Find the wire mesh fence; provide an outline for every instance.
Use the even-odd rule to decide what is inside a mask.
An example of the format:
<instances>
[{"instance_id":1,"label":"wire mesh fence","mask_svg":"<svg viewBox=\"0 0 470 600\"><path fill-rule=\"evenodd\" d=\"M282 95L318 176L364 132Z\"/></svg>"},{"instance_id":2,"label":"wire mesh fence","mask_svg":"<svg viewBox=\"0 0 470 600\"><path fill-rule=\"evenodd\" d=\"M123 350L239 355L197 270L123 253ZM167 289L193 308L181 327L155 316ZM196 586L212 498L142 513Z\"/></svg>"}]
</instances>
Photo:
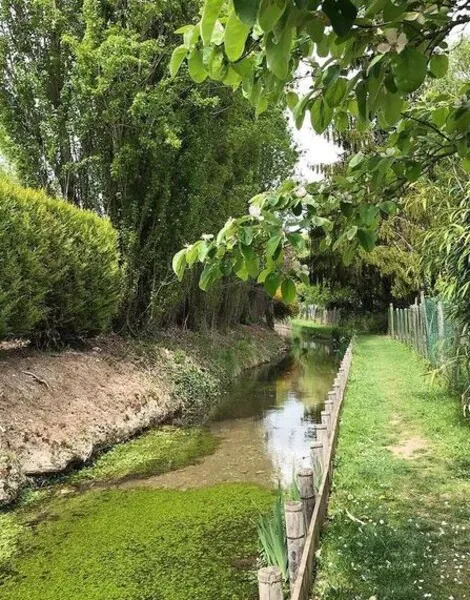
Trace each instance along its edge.
<instances>
[{"instance_id":1,"label":"wire mesh fence","mask_svg":"<svg viewBox=\"0 0 470 600\"><path fill-rule=\"evenodd\" d=\"M455 323L448 315L445 306L441 300L434 298L429 298L422 294L420 298L412 305L407 308L394 307L391 303L389 310L389 333L392 337L410 345L418 352L427 359L432 367L441 367L454 352L456 341L459 337Z\"/></svg>"}]
</instances>

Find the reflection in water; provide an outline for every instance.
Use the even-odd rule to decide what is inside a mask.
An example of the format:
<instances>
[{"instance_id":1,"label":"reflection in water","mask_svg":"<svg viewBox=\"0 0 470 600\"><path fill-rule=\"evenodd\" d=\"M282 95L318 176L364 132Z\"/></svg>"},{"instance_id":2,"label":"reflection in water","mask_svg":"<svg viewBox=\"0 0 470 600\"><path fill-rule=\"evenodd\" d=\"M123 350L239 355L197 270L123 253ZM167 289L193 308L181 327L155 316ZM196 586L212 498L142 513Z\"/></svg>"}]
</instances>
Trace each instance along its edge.
<instances>
[{"instance_id":1,"label":"reflection in water","mask_svg":"<svg viewBox=\"0 0 470 600\"><path fill-rule=\"evenodd\" d=\"M286 487L291 483L294 470L301 466L310 464L309 448L313 435L313 424L320 421L320 414L334 378L338 362L337 355L329 343L317 341L310 336L294 339L291 353L278 364L255 369L237 380L227 391L210 430L221 440L216 452L199 463L149 480L147 484L179 488L196 487L231 481L253 482L274 486L279 482Z\"/></svg>"},{"instance_id":2,"label":"reflection in water","mask_svg":"<svg viewBox=\"0 0 470 600\"><path fill-rule=\"evenodd\" d=\"M228 392L226 399L218 415L218 419L257 417L257 424L261 446L259 451L265 453L271 462L271 478L287 486L291 482L293 473L301 466L306 466L310 464L309 446L314 436L312 424L320 421L320 413L336 372L337 360L331 344L304 337L295 340L290 355L276 366L257 370L249 376L239 379ZM241 446L239 452L244 453Z\"/></svg>"}]
</instances>

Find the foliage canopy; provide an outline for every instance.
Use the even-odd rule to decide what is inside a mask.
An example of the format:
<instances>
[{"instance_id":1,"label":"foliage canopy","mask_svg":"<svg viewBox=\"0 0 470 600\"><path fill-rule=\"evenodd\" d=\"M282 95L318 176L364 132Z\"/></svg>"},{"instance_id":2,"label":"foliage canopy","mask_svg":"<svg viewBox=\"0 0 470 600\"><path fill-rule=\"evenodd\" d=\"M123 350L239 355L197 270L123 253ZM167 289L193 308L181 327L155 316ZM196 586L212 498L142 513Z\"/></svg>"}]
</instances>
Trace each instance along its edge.
<instances>
[{"instance_id":1,"label":"foliage canopy","mask_svg":"<svg viewBox=\"0 0 470 600\"><path fill-rule=\"evenodd\" d=\"M299 128L308 114L316 132L321 133L331 127L340 132L353 128L364 132L370 129L381 130L382 140L372 153L359 152L350 157L345 172L331 177L326 181L302 187L287 181L276 191L257 195L251 200L250 214L230 221L209 244L198 244L180 252L173 264L180 278L186 266L198 259L206 264L200 284L205 288L225 274L233 272L243 278L252 277L263 284L271 295L283 282L305 277L300 264L291 260L286 268L284 257L289 248L304 251L300 231L312 227L318 230L323 248L344 246L343 260L350 264L360 247L369 252L375 248L379 224L396 213L401 197L411 185L446 157L458 156L464 170L470 167L468 136L470 124L470 81L464 79L455 89L431 90L415 102L409 99L427 80L445 77L448 67L448 35L455 28L468 22L470 18L463 2L453 1L443 3L381 0L370 2L358 0L270 0L248 3L234 1L206 0L201 22L179 29L185 41L175 52L179 57L200 55L206 76L241 90L260 114L284 96ZM310 90L300 98L294 83L300 74L310 80ZM233 54L234 36L238 41L237 52Z\"/></svg>"}]
</instances>

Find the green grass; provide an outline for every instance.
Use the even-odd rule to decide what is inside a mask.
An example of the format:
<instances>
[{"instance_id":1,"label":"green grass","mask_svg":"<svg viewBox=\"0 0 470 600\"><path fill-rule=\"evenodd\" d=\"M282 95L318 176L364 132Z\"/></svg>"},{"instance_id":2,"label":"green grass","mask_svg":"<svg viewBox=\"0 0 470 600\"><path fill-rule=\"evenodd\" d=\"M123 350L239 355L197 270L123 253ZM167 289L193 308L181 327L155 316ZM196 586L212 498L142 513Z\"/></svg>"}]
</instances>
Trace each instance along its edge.
<instances>
[{"instance_id":1,"label":"green grass","mask_svg":"<svg viewBox=\"0 0 470 600\"><path fill-rule=\"evenodd\" d=\"M67 478L67 482L73 484L88 481L104 481L158 475L196 462L200 458L211 453L215 450L217 442L213 435L207 430L203 428L181 428L166 426L148 432L128 442L114 447L108 452L98 457L91 466L76 472Z\"/></svg>"},{"instance_id":2,"label":"green grass","mask_svg":"<svg viewBox=\"0 0 470 600\"><path fill-rule=\"evenodd\" d=\"M303 319L297 318L295 319L291 319L291 323L293 328L304 329L308 330L317 337L330 338L337 332L339 331L339 327L334 325L321 325L314 321Z\"/></svg>"},{"instance_id":3,"label":"green grass","mask_svg":"<svg viewBox=\"0 0 470 600\"><path fill-rule=\"evenodd\" d=\"M458 399L452 397L441 387L430 387L425 364L417 355L399 343L386 338L369 336L359 338L355 346L353 366L342 419L328 522L321 547L314 598L325 600L348 600L376 598L380 600L412 600L419 598L463 600L470 597L470 524L470 426L463 419ZM423 447L415 452L410 460L391 452L413 439L419 440Z\"/></svg>"},{"instance_id":4,"label":"green grass","mask_svg":"<svg viewBox=\"0 0 470 600\"><path fill-rule=\"evenodd\" d=\"M22 533L19 552L0 573L0 597L4 600L188 600L256 600L256 582L253 572L256 566L258 511L266 512L272 505L274 493L256 486L240 485L222 485L216 487L185 491L156 490L140 488L128 491L93 491L71 497L54 498L39 513L22 515L24 520L35 519Z\"/></svg>"}]
</instances>

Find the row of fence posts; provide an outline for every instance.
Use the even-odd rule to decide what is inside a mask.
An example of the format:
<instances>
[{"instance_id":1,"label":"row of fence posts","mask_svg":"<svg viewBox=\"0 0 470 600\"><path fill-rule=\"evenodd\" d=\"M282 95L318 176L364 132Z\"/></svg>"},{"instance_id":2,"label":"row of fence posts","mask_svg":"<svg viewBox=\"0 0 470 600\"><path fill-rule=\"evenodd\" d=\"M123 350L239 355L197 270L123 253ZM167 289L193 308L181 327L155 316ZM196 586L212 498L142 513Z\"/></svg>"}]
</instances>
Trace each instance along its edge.
<instances>
[{"instance_id":1,"label":"row of fence posts","mask_svg":"<svg viewBox=\"0 0 470 600\"><path fill-rule=\"evenodd\" d=\"M427 313L426 304L424 293L422 293L419 304L417 298L414 304L407 308L397 308L390 304L389 311L389 335L393 338L412 346L422 355L429 360L430 338L430 325ZM443 304L439 301L437 304L437 333L438 341L442 347L445 337L445 324Z\"/></svg>"},{"instance_id":2,"label":"row of fence posts","mask_svg":"<svg viewBox=\"0 0 470 600\"><path fill-rule=\"evenodd\" d=\"M292 594L298 575L304 551L309 550L305 547L308 531L311 526L316 502L316 493L322 486L323 481L329 474L329 459L335 436L336 427L347 382L352 359L352 342L344 355L332 389L328 394L324 409L321 413L321 423L315 424L315 440L311 445L312 468L302 468L297 475L297 481L301 501L285 501L284 508L290 589ZM281 569L275 566L264 567L258 571L259 595L259 600L283 600L283 585Z\"/></svg>"},{"instance_id":3,"label":"row of fence posts","mask_svg":"<svg viewBox=\"0 0 470 600\"><path fill-rule=\"evenodd\" d=\"M328 309L315 305L307 305L303 304L300 309L300 316L305 319L315 321L322 325L338 325L341 318L341 310L338 308Z\"/></svg>"}]
</instances>

